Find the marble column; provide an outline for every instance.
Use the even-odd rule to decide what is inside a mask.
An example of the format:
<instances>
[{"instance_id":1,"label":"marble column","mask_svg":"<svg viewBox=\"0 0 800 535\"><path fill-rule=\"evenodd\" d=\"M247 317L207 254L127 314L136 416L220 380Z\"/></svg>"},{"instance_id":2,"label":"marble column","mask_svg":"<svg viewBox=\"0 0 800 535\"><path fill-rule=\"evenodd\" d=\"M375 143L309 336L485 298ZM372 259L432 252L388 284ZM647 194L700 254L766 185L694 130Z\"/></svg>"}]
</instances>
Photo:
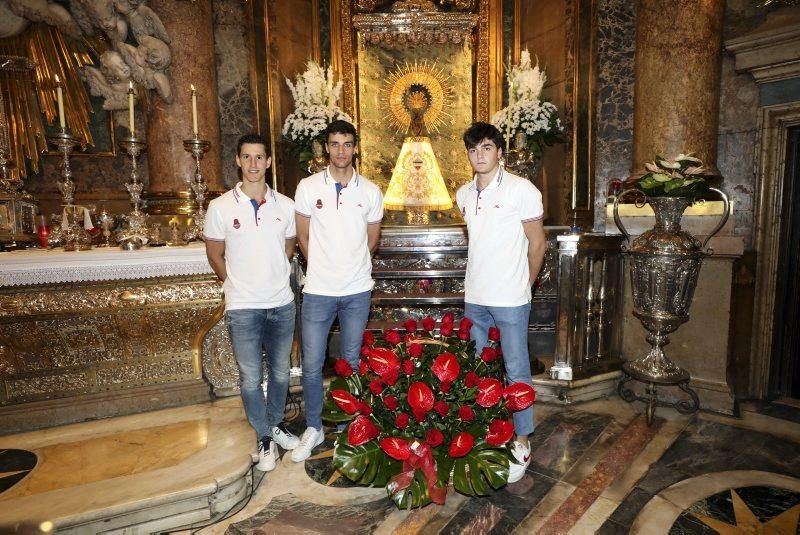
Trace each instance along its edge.
<instances>
[{"instance_id":1,"label":"marble column","mask_svg":"<svg viewBox=\"0 0 800 535\"><path fill-rule=\"evenodd\" d=\"M635 59L634 122L632 173L636 177L644 172L643 163L653 160L656 154L672 158L680 153L692 152L703 161L709 172L718 175L716 164L722 27L724 7L724 0L638 0L637 5L637 25Z\"/></svg>"},{"instance_id":2,"label":"marble column","mask_svg":"<svg viewBox=\"0 0 800 535\"><path fill-rule=\"evenodd\" d=\"M191 154L184 149L182 140L192 138L192 126L190 85L194 85L197 91L198 124L199 138L211 141L211 147L202 160L202 170L211 194L225 191L220 162L220 139L216 68L213 37L211 0L199 0L192 2L178 2L174 0L150 0L149 5L160 17L171 39L172 63L170 70L174 100L170 105L157 98L152 98L147 127L149 182L147 194L148 212L152 214L184 214L196 208L189 184L196 168Z\"/></svg>"}]
</instances>

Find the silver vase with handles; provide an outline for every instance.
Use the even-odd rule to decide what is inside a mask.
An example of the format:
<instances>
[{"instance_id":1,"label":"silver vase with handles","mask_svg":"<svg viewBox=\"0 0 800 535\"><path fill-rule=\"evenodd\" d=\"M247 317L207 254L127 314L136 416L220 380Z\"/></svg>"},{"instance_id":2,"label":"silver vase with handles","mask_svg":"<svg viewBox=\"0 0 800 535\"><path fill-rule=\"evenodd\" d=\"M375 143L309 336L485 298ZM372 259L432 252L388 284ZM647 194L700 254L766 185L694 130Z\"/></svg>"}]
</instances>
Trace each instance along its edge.
<instances>
[{"instance_id":1,"label":"silver vase with handles","mask_svg":"<svg viewBox=\"0 0 800 535\"><path fill-rule=\"evenodd\" d=\"M725 193L716 188L708 188L720 195L724 204L724 212L719 222L702 243L691 234L681 229L681 218L685 209L695 202L701 202L692 197L649 197L640 189L627 190L614 201L614 221L628 242L627 252L631 267L631 283L633 295L633 312L648 332L647 340L652 346L647 354L625 364L622 370L629 376L621 381L618 390L621 397L627 401L645 401L647 405L647 421L651 424L656 406L672 406L686 415L697 410L699 403L696 393L688 387L690 374L675 364L665 354L662 347L668 343L668 336L689 319L689 312L703 259L714 252L706 244L726 223L730 210L730 203ZM638 206L649 203L655 213L655 226L633 240L619 217L618 208L621 199L634 192L645 198ZM666 403L658 399L655 385L677 385L691 396L691 400L681 400L675 403ZM638 396L623 386L630 378L647 383L646 397Z\"/></svg>"}]
</instances>

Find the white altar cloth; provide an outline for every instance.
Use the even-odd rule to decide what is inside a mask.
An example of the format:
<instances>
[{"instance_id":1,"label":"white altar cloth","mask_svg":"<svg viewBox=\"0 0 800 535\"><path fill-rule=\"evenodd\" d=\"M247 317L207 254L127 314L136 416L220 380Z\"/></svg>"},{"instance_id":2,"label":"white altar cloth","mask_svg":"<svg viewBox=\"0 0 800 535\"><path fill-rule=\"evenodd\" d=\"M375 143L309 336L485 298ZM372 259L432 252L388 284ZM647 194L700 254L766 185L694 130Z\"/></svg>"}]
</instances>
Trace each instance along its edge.
<instances>
[{"instance_id":1,"label":"white altar cloth","mask_svg":"<svg viewBox=\"0 0 800 535\"><path fill-rule=\"evenodd\" d=\"M177 247L146 247L133 251L124 251L117 248L96 248L86 251L65 252L59 249L50 250L34 249L0 253L0 287L40 284L47 284L92 281L142 279L171 276L183 276L209 274L213 272L206 258L205 245L198 241L185 246Z\"/></svg>"}]
</instances>

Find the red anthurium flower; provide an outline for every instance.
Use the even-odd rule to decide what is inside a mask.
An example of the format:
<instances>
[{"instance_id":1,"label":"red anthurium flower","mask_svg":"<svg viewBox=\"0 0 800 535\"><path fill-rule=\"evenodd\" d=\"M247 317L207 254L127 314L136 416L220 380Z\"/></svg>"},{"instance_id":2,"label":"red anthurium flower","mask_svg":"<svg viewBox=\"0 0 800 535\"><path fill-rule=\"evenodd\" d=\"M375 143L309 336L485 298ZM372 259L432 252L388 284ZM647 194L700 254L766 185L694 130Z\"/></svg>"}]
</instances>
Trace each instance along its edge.
<instances>
[{"instance_id":1,"label":"red anthurium flower","mask_svg":"<svg viewBox=\"0 0 800 535\"><path fill-rule=\"evenodd\" d=\"M441 353L434 361L431 370L436 377L441 381L453 381L458 377L460 370L460 366L457 357L451 353Z\"/></svg>"},{"instance_id":2,"label":"red anthurium flower","mask_svg":"<svg viewBox=\"0 0 800 535\"><path fill-rule=\"evenodd\" d=\"M376 380L371 380L368 386L369 390L371 391L373 395L379 396L383 389L383 385L382 385L381 381L376 379Z\"/></svg>"},{"instance_id":3,"label":"red anthurium flower","mask_svg":"<svg viewBox=\"0 0 800 535\"><path fill-rule=\"evenodd\" d=\"M410 360L404 360L402 363L403 370L406 375L411 375L414 371L414 363Z\"/></svg>"},{"instance_id":4,"label":"red anthurium flower","mask_svg":"<svg viewBox=\"0 0 800 535\"><path fill-rule=\"evenodd\" d=\"M410 406L414 409L427 412L433 408L434 402L434 397L433 393L428 385L420 381L416 381L410 385L407 399Z\"/></svg>"},{"instance_id":5,"label":"red anthurium flower","mask_svg":"<svg viewBox=\"0 0 800 535\"><path fill-rule=\"evenodd\" d=\"M375 339L374 334L370 331L365 331L363 335L363 343L366 345L370 346L374 344L375 343Z\"/></svg>"},{"instance_id":6,"label":"red anthurium flower","mask_svg":"<svg viewBox=\"0 0 800 535\"><path fill-rule=\"evenodd\" d=\"M514 427L513 423L507 420L499 419L494 419L489 425L486 440L491 446L501 446L507 443L512 438L514 431Z\"/></svg>"},{"instance_id":7,"label":"red anthurium flower","mask_svg":"<svg viewBox=\"0 0 800 535\"><path fill-rule=\"evenodd\" d=\"M469 422L473 420L475 416L473 411L471 407L467 406L461 406L459 409L459 417L462 421Z\"/></svg>"},{"instance_id":8,"label":"red anthurium flower","mask_svg":"<svg viewBox=\"0 0 800 535\"><path fill-rule=\"evenodd\" d=\"M340 389L330 391L331 396L334 401L342 410L348 414L355 414L358 410L358 401L350 392Z\"/></svg>"},{"instance_id":9,"label":"red anthurium flower","mask_svg":"<svg viewBox=\"0 0 800 535\"><path fill-rule=\"evenodd\" d=\"M372 414L372 409L366 402L360 401L358 403L358 412L361 414L368 415Z\"/></svg>"},{"instance_id":10,"label":"red anthurium flower","mask_svg":"<svg viewBox=\"0 0 800 535\"><path fill-rule=\"evenodd\" d=\"M449 405L444 401L440 400L435 402L434 406L434 410L442 417L446 417L449 411Z\"/></svg>"},{"instance_id":11,"label":"red anthurium flower","mask_svg":"<svg viewBox=\"0 0 800 535\"><path fill-rule=\"evenodd\" d=\"M500 340L500 330L496 327L490 327L488 331L488 339L495 342Z\"/></svg>"},{"instance_id":12,"label":"red anthurium flower","mask_svg":"<svg viewBox=\"0 0 800 535\"><path fill-rule=\"evenodd\" d=\"M380 433L379 429L368 416L362 415L358 415L348 428L348 442L350 445L357 446L362 445L378 437Z\"/></svg>"},{"instance_id":13,"label":"red anthurium flower","mask_svg":"<svg viewBox=\"0 0 800 535\"><path fill-rule=\"evenodd\" d=\"M479 384L480 378L475 372L471 371L465 375L464 380L465 385L468 389L476 386Z\"/></svg>"},{"instance_id":14,"label":"red anthurium flower","mask_svg":"<svg viewBox=\"0 0 800 535\"><path fill-rule=\"evenodd\" d=\"M403 325L405 329L408 333L412 333L416 332L417 328L417 322L413 319L409 319L403 323Z\"/></svg>"},{"instance_id":15,"label":"red anthurium flower","mask_svg":"<svg viewBox=\"0 0 800 535\"><path fill-rule=\"evenodd\" d=\"M369 360L370 367L380 376L383 377L393 370L398 372L400 364L398 356L391 350L386 348L375 348L370 351Z\"/></svg>"},{"instance_id":16,"label":"red anthurium flower","mask_svg":"<svg viewBox=\"0 0 800 535\"><path fill-rule=\"evenodd\" d=\"M369 369L367 361L362 359L359 363L359 373L360 375L364 375L368 373Z\"/></svg>"},{"instance_id":17,"label":"red anthurium flower","mask_svg":"<svg viewBox=\"0 0 800 535\"><path fill-rule=\"evenodd\" d=\"M471 434L467 432L461 432L456 435L450 443L449 452L450 457L457 458L465 456L472 450L475 440Z\"/></svg>"},{"instance_id":18,"label":"red anthurium flower","mask_svg":"<svg viewBox=\"0 0 800 535\"><path fill-rule=\"evenodd\" d=\"M409 420L409 416L405 413L401 413L396 414L395 421L395 425L400 429L404 429L408 426Z\"/></svg>"},{"instance_id":19,"label":"red anthurium flower","mask_svg":"<svg viewBox=\"0 0 800 535\"><path fill-rule=\"evenodd\" d=\"M452 382L450 381L442 381L440 385L440 388L441 392L446 394L450 392L452 386Z\"/></svg>"},{"instance_id":20,"label":"red anthurium flower","mask_svg":"<svg viewBox=\"0 0 800 535\"><path fill-rule=\"evenodd\" d=\"M483 348L480 357L484 362L489 363L494 362L497 358L497 352L496 348L489 346Z\"/></svg>"},{"instance_id":21,"label":"red anthurium flower","mask_svg":"<svg viewBox=\"0 0 800 535\"><path fill-rule=\"evenodd\" d=\"M440 328L440 332L442 336L448 336L452 335L453 331L453 325L451 324L443 324Z\"/></svg>"},{"instance_id":22,"label":"red anthurium flower","mask_svg":"<svg viewBox=\"0 0 800 535\"><path fill-rule=\"evenodd\" d=\"M504 389L503 396L507 401L508 408L513 411L517 411L525 409L531 406L535 400L535 391L533 387L524 383L513 383Z\"/></svg>"},{"instance_id":23,"label":"red anthurium flower","mask_svg":"<svg viewBox=\"0 0 800 535\"><path fill-rule=\"evenodd\" d=\"M428 411L423 409L418 409L412 408L412 413L415 419L418 423L420 423L424 421L427 415Z\"/></svg>"},{"instance_id":24,"label":"red anthurium flower","mask_svg":"<svg viewBox=\"0 0 800 535\"><path fill-rule=\"evenodd\" d=\"M478 384L478 393L476 399L476 403L483 407L491 407L497 404L501 398L503 393L503 385L498 379L490 378L482 378Z\"/></svg>"},{"instance_id":25,"label":"red anthurium flower","mask_svg":"<svg viewBox=\"0 0 800 535\"><path fill-rule=\"evenodd\" d=\"M459 331L466 331L468 334L473 324L472 320L467 317L463 317L459 324Z\"/></svg>"},{"instance_id":26,"label":"red anthurium flower","mask_svg":"<svg viewBox=\"0 0 800 535\"><path fill-rule=\"evenodd\" d=\"M384 335L384 340L390 344L394 346L400 343L401 339L400 333L396 329L392 329L385 332Z\"/></svg>"},{"instance_id":27,"label":"red anthurium flower","mask_svg":"<svg viewBox=\"0 0 800 535\"><path fill-rule=\"evenodd\" d=\"M390 438L385 438L380 441L380 447L385 453L393 459L403 461L408 459L411 455L411 449L409 443L404 439L397 437L388 437Z\"/></svg>"},{"instance_id":28,"label":"red anthurium flower","mask_svg":"<svg viewBox=\"0 0 800 535\"><path fill-rule=\"evenodd\" d=\"M408 353L410 357L414 358L418 358L422 356L424 347L422 343L417 342L413 343L409 343L406 348Z\"/></svg>"},{"instance_id":29,"label":"red anthurium flower","mask_svg":"<svg viewBox=\"0 0 800 535\"><path fill-rule=\"evenodd\" d=\"M432 447L436 447L440 445L444 442L444 436L442 432L435 428L428 431L426 437L426 443Z\"/></svg>"},{"instance_id":30,"label":"red anthurium flower","mask_svg":"<svg viewBox=\"0 0 800 535\"><path fill-rule=\"evenodd\" d=\"M346 360L342 358L338 358L335 362L334 369L337 375L344 377L348 377L353 374L353 370L350 364Z\"/></svg>"},{"instance_id":31,"label":"red anthurium flower","mask_svg":"<svg viewBox=\"0 0 800 535\"><path fill-rule=\"evenodd\" d=\"M444 314L441 321L442 325L448 325L452 326L454 324L455 318L453 314L448 312L448 313Z\"/></svg>"},{"instance_id":32,"label":"red anthurium flower","mask_svg":"<svg viewBox=\"0 0 800 535\"><path fill-rule=\"evenodd\" d=\"M397 409L399 405L397 398L394 396L387 396L383 398L384 405L390 410L393 411Z\"/></svg>"},{"instance_id":33,"label":"red anthurium flower","mask_svg":"<svg viewBox=\"0 0 800 535\"><path fill-rule=\"evenodd\" d=\"M426 316L422 321L422 326L425 331L430 332L435 328L436 323L434 319L430 316Z\"/></svg>"}]
</instances>

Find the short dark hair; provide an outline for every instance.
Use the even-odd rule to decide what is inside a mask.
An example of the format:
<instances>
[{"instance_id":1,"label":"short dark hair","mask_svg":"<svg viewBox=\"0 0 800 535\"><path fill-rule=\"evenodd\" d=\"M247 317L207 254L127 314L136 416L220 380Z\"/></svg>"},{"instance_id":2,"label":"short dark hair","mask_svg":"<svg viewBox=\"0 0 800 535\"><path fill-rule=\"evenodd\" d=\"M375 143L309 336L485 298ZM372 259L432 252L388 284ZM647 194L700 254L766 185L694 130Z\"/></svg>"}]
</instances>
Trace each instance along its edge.
<instances>
[{"instance_id":1,"label":"short dark hair","mask_svg":"<svg viewBox=\"0 0 800 535\"><path fill-rule=\"evenodd\" d=\"M340 119L338 119L331 122L326 128L324 132L324 138L326 143L330 135L335 134L351 134L356 142L358 139L357 132L353 124L347 121Z\"/></svg>"},{"instance_id":2,"label":"short dark hair","mask_svg":"<svg viewBox=\"0 0 800 535\"><path fill-rule=\"evenodd\" d=\"M463 139L465 146L468 150L477 146L482 140L486 139L492 141L498 149L505 150L505 145L504 138L499 130L494 125L483 122L475 122L464 132Z\"/></svg>"},{"instance_id":3,"label":"short dark hair","mask_svg":"<svg viewBox=\"0 0 800 535\"><path fill-rule=\"evenodd\" d=\"M265 138L258 134L254 133L251 133L241 136L237 142L237 146L236 155L238 156L241 152L241 147L245 144L260 144L264 146L265 155L270 156L270 146L268 142Z\"/></svg>"}]
</instances>

